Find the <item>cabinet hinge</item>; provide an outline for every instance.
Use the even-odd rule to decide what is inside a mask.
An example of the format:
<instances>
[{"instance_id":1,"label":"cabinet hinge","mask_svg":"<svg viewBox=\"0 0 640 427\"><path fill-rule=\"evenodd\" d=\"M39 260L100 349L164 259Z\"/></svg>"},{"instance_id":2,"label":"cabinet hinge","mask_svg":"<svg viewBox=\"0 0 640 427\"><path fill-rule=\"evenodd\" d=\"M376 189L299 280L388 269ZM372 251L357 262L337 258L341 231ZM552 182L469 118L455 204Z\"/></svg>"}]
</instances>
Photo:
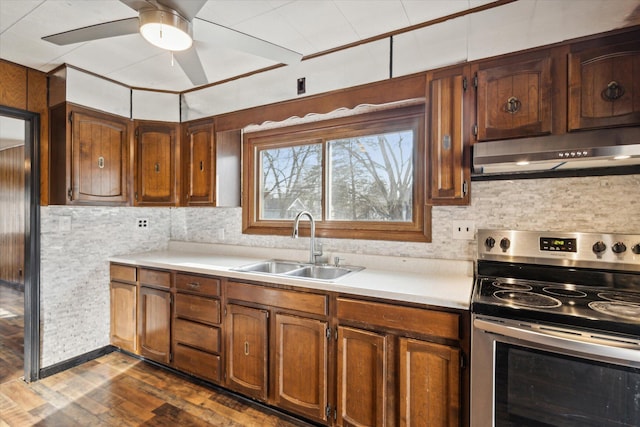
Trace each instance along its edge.
<instances>
[{"instance_id":1,"label":"cabinet hinge","mask_svg":"<svg viewBox=\"0 0 640 427\"><path fill-rule=\"evenodd\" d=\"M338 341L338 327L336 327L335 330L335 335L334 333L335 341Z\"/></svg>"},{"instance_id":2,"label":"cabinet hinge","mask_svg":"<svg viewBox=\"0 0 640 427\"><path fill-rule=\"evenodd\" d=\"M478 79L477 72L474 76L473 80L473 84L476 89L478 86Z\"/></svg>"},{"instance_id":3,"label":"cabinet hinge","mask_svg":"<svg viewBox=\"0 0 640 427\"><path fill-rule=\"evenodd\" d=\"M478 125L476 124L474 124L472 129L473 135L477 137L478 135Z\"/></svg>"},{"instance_id":4,"label":"cabinet hinge","mask_svg":"<svg viewBox=\"0 0 640 427\"><path fill-rule=\"evenodd\" d=\"M466 365L465 358L463 353L460 353L460 368L463 369L467 366Z\"/></svg>"},{"instance_id":5,"label":"cabinet hinge","mask_svg":"<svg viewBox=\"0 0 640 427\"><path fill-rule=\"evenodd\" d=\"M463 183L462 187L462 191L463 195L466 195L468 192L468 182L465 180Z\"/></svg>"},{"instance_id":6,"label":"cabinet hinge","mask_svg":"<svg viewBox=\"0 0 640 427\"><path fill-rule=\"evenodd\" d=\"M333 415L334 421L337 420L337 409L334 409L334 417Z\"/></svg>"},{"instance_id":7,"label":"cabinet hinge","mask_svg":"<svg viewBox=\"0 0 640 427\"><path fill-rule=\"evenodd\" d=\"M69 123L72 123L73 116L73 112L69 112L68 119Z\"/></svg>"},{"instance_id":8,"label":"cabinet hinge","mask_svg":"<svg viewBox=\"0 0 640 427\"><path fill-rule=\"evenodd\" d=\"M68 192L67 193L68 199L69 201L73 200L73 195L72 188L68 188Z\"/></svg>"},{"instance_id":9,"label":"cabinet hinge","mask_svg":"<svg viewBox=\"0 0 640 427\"><path fill-rule=\"evenodd\" d=\"M138 192L135 192L134 195L135 200L138 201Z\"/></svg>"},{"instance_id":10,"label":"cabinet hinge","mask_svg":"<svg viewBox=\"0 0 640 427\"><path fill-rule=\"evenodd\" d=\"M225 305L224 310L224 316L228 315L227 314L227 308Z\"/></svg>"},{"instance_id":11,"label":"cabinet hinge","mask_svg":"<svg viewBox=\"0 0 640 427\"><path fill-rule=\"evenodd\" d=\"M172 362L173 360L173 353L170 352L169 355L169 362Z\"/></svg>"},{"instance_id":12,"label":"cabinet hinge","mask_svg":"<svg viewBox=\"0 0 640 427\"><path fill-rule=\"evenodd\" d=\"M329 339L331 338L332 332L331 334L331 329L328 327L326 330L326 338Z\"/></svg>"},{"instance_id":13,"label":"cabinet hinge","mask_svg":"<svg viewBox=\"0 0 640 427\"><path fill-rule=\"evenodd\" d=\"M331 408L328 404L325 409L325 414L327 419L330 419L331 415Z\"/></svg>"},{"instance_id":14,"label":"cabinet hinge","mask_svg":"<svg viewBox=\"0 0 640 427\"><path fill-rule=\"evenodd\" d=\"M463 90L466 91L468 87L468 84L467 77L463 77L462 84Z\"/></svg>"},{"instance_id":15,"label":"cabinet hinge","mask_svg":"<svg viewBox=\"0 0 640 427\"><path fill-rule=\"evenodd\" d=\"M136 139L137 138L139 137L139 128L136 128L134 134Z\"/></svg>"}]
</instances>

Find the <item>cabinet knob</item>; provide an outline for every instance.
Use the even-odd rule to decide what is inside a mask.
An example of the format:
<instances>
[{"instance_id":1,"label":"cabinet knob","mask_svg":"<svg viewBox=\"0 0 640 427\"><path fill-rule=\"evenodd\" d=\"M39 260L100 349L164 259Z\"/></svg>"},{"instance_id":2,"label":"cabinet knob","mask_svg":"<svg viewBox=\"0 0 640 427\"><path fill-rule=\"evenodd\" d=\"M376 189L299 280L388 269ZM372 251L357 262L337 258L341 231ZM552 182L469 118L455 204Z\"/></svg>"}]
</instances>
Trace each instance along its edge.
<instances>
[{"instance_id":1,"label":"cabinet knob","mask_svg":"<svg viewBox=\"0 0 640 427\"><path fill-rule=\"evenodd\" d=\"M160 167L159 163L156 162L154 165L154 171L157 173L161 172L160 171Z\"/></svg>"},{"instance_id":2,"label":"cabinet knob","mask_svg":"<svg viewBox=\"0 0 640 427\"><path fill-rule=\"evenodd\" d=\"M625 91L624 87L615 81L610 81L607 86L601 93L602 98L606 101L612 102L620 98L624 95Z\"/></svg>"},{"instance_id":3,"label":"cabinet knob","mask_svg":"<svg viewBox=\"0 0 640 427\"><path fill-rule=\"evenodd\" d=\"M517 97L511 96L507 101L504 106L504 109L507 113L514 114L519 111L519 110L521 106L521 102Z\"/></svg>"},{"instance_id":4,"label":"cabinet knob","mask_svg":"<svg viewBox=\"0 0 640 427\"><path fill-rule=\"evenodd\" d=\"M105 160L103 156L99 156L101 157L98 157L98 168L103 169L105 165Z\"/></svg>"}]
</instances>

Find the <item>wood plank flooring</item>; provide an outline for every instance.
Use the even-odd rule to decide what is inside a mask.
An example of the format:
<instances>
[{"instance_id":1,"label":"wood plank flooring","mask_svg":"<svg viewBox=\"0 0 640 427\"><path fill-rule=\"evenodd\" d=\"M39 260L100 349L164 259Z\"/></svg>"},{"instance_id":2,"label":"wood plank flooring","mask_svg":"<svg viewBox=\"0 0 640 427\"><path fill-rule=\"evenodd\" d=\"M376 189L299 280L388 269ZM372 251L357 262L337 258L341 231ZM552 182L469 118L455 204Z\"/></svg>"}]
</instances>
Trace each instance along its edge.
<instances>
[{"instance_id":1,"label":"wood plank flooring","mask_svg":"<svg viewBox=\"0 0 640 427\"><path fill-rule=\"evenodd\" d=\"M114 352L30 384L18 379L0 384L0 426L161 426L204 426L237 427L243 426L288 427L308 425L228 393L197 385L170 372L119 352Z\"/></svg>"},{"instance_id":2,"label":"wood plank flooring","mask_svg":"<svg viewBox=\"0 0 640 427\"><path fill-rule=\"evenodd\" d=\"M14 379L18 379L24 375L23 363L24 353L24 293L21 291L6 285L0 283L0 384Z\"/></svg>"}]
</instances>

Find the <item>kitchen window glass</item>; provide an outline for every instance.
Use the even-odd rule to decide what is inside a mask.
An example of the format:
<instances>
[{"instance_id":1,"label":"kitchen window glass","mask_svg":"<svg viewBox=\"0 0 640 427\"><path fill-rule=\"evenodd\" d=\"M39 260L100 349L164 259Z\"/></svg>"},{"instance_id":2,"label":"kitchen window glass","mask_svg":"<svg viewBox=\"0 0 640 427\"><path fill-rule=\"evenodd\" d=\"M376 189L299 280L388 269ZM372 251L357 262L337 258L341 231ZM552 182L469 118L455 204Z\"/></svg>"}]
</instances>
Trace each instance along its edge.
<instances>
[{"instance_id":1,"label":"kitchen window glass","mask_svg":"<svg viewBox=\"0 0 640 427\"><path fill-rule=\"evenodd\" d=\"M414 106L393 110L370 113L290 127L249 133L244 136L243 231L249 234L291 234L292 221L298 212L305 210L312 213L316 222L316 236L327 237L411 241L429 241L428 210L424 208L425 159L424 106Z\"/></svg>"}]
</instances>

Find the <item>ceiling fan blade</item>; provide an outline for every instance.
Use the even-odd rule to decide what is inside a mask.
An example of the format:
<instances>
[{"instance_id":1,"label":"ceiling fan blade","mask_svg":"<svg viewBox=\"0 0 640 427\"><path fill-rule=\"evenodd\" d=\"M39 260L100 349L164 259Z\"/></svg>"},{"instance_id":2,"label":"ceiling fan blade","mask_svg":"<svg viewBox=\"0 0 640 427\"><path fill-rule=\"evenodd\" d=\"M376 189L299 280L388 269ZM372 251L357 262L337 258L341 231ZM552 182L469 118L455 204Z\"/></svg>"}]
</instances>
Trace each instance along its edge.
<instances>
[{"instance_id":1,"label":"ceiling fan blade","mask_svg":"<svg viewBox=\"0 0 640 427\"><path fill-rule=\"evenodd\" d=\"M178 63L192 83L196 86L207 84L208 80L200 59L195 48L193 47L184 51L177 52L173 52L174 57Z\"/></svg>"},{"instance_id":2,"label":"ceiling fan blade","mask_svg":"<svg viewBox=\"0 0 640 427\"><path fill-rule=\"evenodd\" d=\"M174 10L189 21L192 21L205 4L206 4L207 0L187 0L189 1L181 0L155 0L160 4L164 6Z\"/></svg>"},{"instance_id":3,"label":"ceiling fan blade","mask_svg":"<svg viewBox=\"0 0 640 427\"><path fill-rule=\"evenodd\" d=\"M302 59L303 55L299 53L267 41L227 27L199 18L195 18L208 24L206 42L218 44L222 46L238 50L278 62L290 65L297 63Z\"/></svg>"},{"instance_id":4,"label":"ceiling fan blade","mask_svg":"<svg viewBox=\"0 0 640 427\"><path fill-rule=\"evenodd\" d=\"M154 7L151 3L146 0L120 0L120 2L124 4L137 11L144 8Z\"/></svg>"},{"instance_id":5,"label":"ceiling fan blade","mask_svg":"<svg viewBox=\"0 0 640 427\"><path fill-rule=\"evenodd\" d=\"M137 17L119 20L107 22L68 31L48 36L42 37L43 40L59 45L65 45L124 35L139 33L139 21Z\"/></svg>"}]
</instances>

